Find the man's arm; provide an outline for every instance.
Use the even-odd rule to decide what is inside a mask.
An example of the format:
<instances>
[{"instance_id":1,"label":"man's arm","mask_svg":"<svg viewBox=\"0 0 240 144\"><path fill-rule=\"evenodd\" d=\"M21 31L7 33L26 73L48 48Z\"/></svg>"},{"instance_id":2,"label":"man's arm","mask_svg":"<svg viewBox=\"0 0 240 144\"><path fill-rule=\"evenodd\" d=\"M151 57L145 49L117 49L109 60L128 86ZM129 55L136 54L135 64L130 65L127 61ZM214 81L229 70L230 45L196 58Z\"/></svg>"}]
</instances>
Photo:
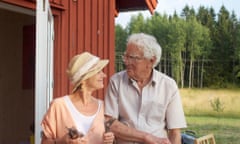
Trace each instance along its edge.
<instances>
[{"instance_id":1,"label":"man's arm","mask_svg":"<svg viewBox=\"0 0 240 144\"><path fill-rule=\"evenodd\" d=\"M138 142L142 142L148 144L170 144L169 140L166 138L159 138L151 134L142 131L136 130L138 129L131 128L125 125L117 120L114 120L109 127L110 131L112 131L114 133L115 137L126 141ZM108 121L112 119L111 117L106 117L106 121Z\"/></svg>"},{"instance_id":2,"label":"man's arm","mask_svg":"<svg viewBox=\"0 0 240 144\"><path fill-rule=\"evenodd\" d=\"M170 129L168 133L169 140L171 141L171 144L181 144L181 130L179 129Z\"/></svg>"}]
</instances>

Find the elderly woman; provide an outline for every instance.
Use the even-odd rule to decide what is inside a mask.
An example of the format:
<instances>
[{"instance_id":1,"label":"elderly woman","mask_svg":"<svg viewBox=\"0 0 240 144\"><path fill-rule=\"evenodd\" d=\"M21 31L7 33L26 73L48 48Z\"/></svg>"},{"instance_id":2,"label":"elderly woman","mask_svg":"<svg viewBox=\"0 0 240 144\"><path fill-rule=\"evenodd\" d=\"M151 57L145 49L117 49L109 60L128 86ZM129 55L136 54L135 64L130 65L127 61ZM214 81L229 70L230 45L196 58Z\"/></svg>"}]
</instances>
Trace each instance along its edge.
<instances>
[{"instance_id":1,"label":"elderly woman","mask_svg":"<svg viewBox=\"0 0 240 144\"><path fill-rule=\"evenodd\" d=\"M73 85L73 90L71 94L58 98L54 99L51 104L41 123L43 130L42 144L94 144L113 143L114 137L113 133L109 132L105 133L104 120L104 106L102 101L93 97L92 94L95 91L104 87L103 80L106 76L102 69L108 64L109 60L101 60L97 57L87 52L83 53L75 56L71 59L67 71L69 78Z\"/></svg>"}]
</instances>

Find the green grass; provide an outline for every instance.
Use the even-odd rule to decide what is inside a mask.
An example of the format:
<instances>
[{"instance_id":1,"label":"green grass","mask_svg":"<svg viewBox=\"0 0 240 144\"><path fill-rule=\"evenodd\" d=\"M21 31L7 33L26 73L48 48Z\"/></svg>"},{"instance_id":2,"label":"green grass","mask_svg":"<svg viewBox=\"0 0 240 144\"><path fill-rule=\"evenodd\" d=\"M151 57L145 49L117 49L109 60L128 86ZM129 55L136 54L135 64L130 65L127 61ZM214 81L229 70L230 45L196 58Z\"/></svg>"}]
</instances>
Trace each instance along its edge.
<instances>
[{"instance_id":1,"label":"green grass","mask_svg":"<svg viewBox=\"0 0 240 144\"><path fill-rule=\"evenodd\" d=\"M240 89L190 89L181 89L180 92L182 97L182 101L184 109L186 115L191 116L191 115L196 116L196 115L201 116L206 116L225 117L236 118L240 118ZM219 99L219 103L220 102L223 109L221 112L219 112L215 111L211 105L211 102L215 102L213 101L217 99Z\"/></svg>"},{"instance_id":2,"label":"green grass","mask_svg":"<svg viewBox=\"0 0 240 144\"><path fill-rule=\"evenodd\" d=\"M191 130L196 132L197 137L203 136L210 133L214 134L217 144L239 144L240 138L240 89L233 89L229 90L225 89L220 90L220 89L215 90L213 89L181 89L180 92L181 94L188 127L183 130ZM218 111L211 106L211 101L215 100L219 98L220 107L223 107L222 111Z\"/></svg>"},{"instance_id":3,"label":"green grass","mask_svg":"<svg viewBox=\"0 0 240 144\"><path fill-rule=\"evenodd\" d=\"M211 117L197 116L187 116L186 119L187 119L188 127L185 129L182 130L190 130L195 132L197 137L199 137L203 136L207 134L213 133L217 144L239 144L240 136L240 119L222 118Z\"/></svg>"}]
</instances>

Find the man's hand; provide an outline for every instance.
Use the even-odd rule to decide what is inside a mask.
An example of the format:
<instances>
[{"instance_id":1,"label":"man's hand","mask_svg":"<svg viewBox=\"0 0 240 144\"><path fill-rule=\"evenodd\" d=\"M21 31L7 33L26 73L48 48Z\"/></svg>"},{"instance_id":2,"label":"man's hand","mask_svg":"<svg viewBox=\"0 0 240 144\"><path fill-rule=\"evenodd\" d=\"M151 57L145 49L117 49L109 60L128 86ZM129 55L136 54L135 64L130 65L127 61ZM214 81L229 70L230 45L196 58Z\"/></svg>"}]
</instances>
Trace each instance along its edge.
<instances>
[{"instance_id":1,"label":"man's hand","mask_svg":"<svg viewBox=\"0 0 240 144\"><path fill-rule=\"evenodd\" d=\"M168 138L160 138L150 134L147 134L144 140L146 144L171 144L171 143Z\"/></svg>"}]
</instances>

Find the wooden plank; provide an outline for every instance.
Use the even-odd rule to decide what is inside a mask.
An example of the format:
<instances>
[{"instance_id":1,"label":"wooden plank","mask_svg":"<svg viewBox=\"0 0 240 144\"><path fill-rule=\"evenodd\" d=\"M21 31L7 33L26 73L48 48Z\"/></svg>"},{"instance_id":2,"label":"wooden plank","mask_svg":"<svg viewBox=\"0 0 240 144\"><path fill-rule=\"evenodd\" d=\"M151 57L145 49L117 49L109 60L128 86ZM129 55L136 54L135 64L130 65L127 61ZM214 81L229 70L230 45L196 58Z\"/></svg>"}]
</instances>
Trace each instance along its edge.
<instances>
[{"instance_id":1,"label":"wooden plank","mask_svg":"<svg viewBox=\"0 0 240 144\"><path fill-rule=\"evenodd\" d=\"M209 134L204 136L203 136L196 139L195 138L194 144L216 144L215 141L214 135L213 134Z\"/></svg>"},{"instance_id":2,"label":"wooden plank","mask_svg":"<svg viewBox=\"0 0 240 144\"><path fill-rule=\"evenodd\" d=\"M52 12L54 16L54 87L53 92L54 98L62 96L68 93L69 82L66 73L66 67L68 63L68 48L67 50L68 44L68 34L67 36L68 29L65 27L68 27L68 21L65 19L68 19L68 12L63 13L60 11L56 9L52 9ZM68 3L65 3L65 5L68 5Z\"/></svg>"},{"instance_id":3,"label":"wooden plank","mask_svg":"<svg viewBox=\"0 0 240 144\"><path fill-rule=\"evenodd\" d=\"M108 52L109 52L107 57L108 57L110 61L108 71L108 76L110 77L111 75L115 73L115 6L116 6L115 4L115 0L110 0L110 5L108 6L110 6L109 10L110 8L109 15L109 43Z\"/></svg>"},{"instance_id":4,"label":"wooden plank","mask_svg":"<svg viewBox=\"0 0 240 144\"><path fill-rule=\"evenodd\" d=\"M61 37L59 44L60 42L60 60L58 64L60 64L60 84L61 86L56 88L59 88L60 94L59 96L62 96L69 93L69 89L68 88L70 84L68 78L66 74L66 69L68 65L69 59L69 54L68 56L69 48L69 11L63 11L65 12L61 12L60 19L60 32L59 34ZM66 7L69 7L69 3L65 2Z\"/></svg>"},{"instance_id":5,"label":"wooden plank","mask_svg":"<svg viewBox=\"0 0 240 144\"><path fill-rule=\"evenodd\" d=\"M97 16L98 12L98 1L94 0L91 0L92 5L91 7L92 11L91 16L91 31L92 29L91 34L91 50L93 54L97 55L97 50L99 49L98 44L98 24L97 26L98 20L98 16L97 18L98 14Z\"/></svg>"},{"instance_id":6,"label":"wooden plank","mask_svg":"<svg viewBox=\"0 0 240 144\"><path fill-rule=\"evenodd\" d=\"M84 39L85 41L84 32L85 32L84 29L84 4L85 3L84 0L80 0L79 2L78 0L78 6L77 10L78 8L77 15L77 37L78 35L77 40L77 53L82 53L84 50Z\"/></svg>"},{"instance_id":7,"label":"wooden plank","mask_svg":"<svg viewBox=\"0 0 240 144\"><path fill-rule=\"evenodd\" d=\"M91 38L91 12L92 14L91 7L91 1L89 0L85 0L84 15L84 39L85 37L84 42L84 50L87 51L91 52L91 40L90 42Z\"/></svg>"},{"instance_id":8,"label":"wooden plank","mask_svg":"<svg viewBox=\"0 0 240 144\"><path fill-rule=\"evenodd\" d=\"M75 1L71 1L69 4L69 29L68 27L69 31L69 56L70 60L75 54L76 56L77 50L77 21L78 23L77 18L77 3Z\"/></svg>"},{"instance_id":9,"label":"wooden plank","mask_svg":"<svg viewBox=\"0 0 240 144\"><path fill-rule=\"evenodd\" d=\"M61 36L60 34L61 30L60 25L61 23L60 18L60 14L53 14L55 15L54 20L54 56L53 54L54 60L54 83L53 96L55 97L59 97L61 94L60 88L61 88L61 57L60 58L61 54L61 48L60 50L61 42L60 43Z\"/></svg>"}]
</instances>

